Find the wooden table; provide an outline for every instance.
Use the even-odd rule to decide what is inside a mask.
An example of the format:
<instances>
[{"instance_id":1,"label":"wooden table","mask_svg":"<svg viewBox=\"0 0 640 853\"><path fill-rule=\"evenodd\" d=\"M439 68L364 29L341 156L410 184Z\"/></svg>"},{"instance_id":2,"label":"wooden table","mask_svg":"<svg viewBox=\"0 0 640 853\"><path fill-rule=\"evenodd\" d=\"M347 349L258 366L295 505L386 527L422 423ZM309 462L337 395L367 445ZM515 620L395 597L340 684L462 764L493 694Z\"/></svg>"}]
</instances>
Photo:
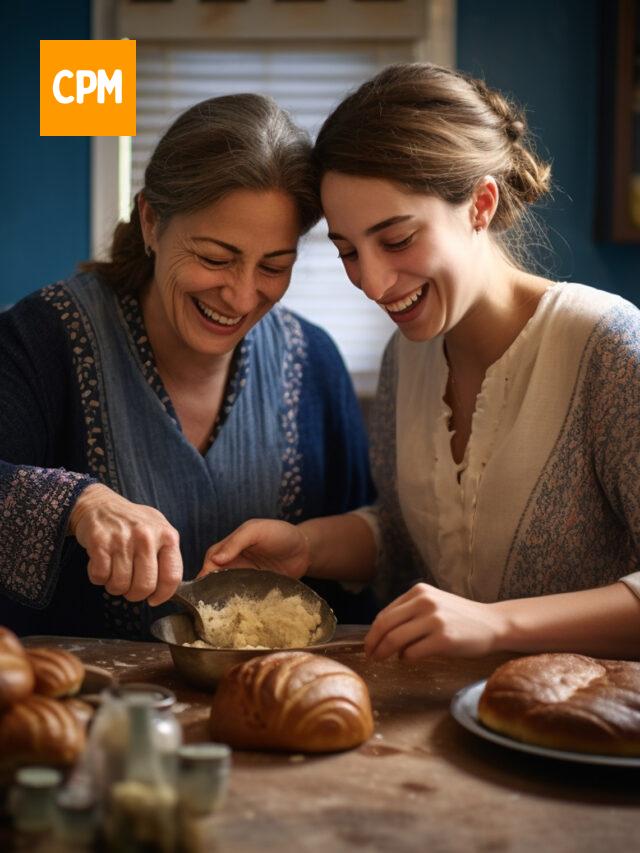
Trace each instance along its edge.
<instances>
[{"instance_id":1,"label":"wooden table","mask_svg":"<svg viewBox=\"0 0 640 853\"><path fill-rule=\"evenodd\" d=\"M344 754L310 757L235 752L228 798L222 810L203 827L204 849L224 853L335 851L428 851L434 853L449 851L531 851L537 853L572 851L607 853L640 849L640 771L575 764L527 755L486 742L462 729L449 714L449 702L456 691L470 682L486 677L504 658L445 660L436 657L417 664L368 662L361 651L342 649L332 655L363 675L370 689L376 718L376 734L366 745ZM148 681L164 685L177 692L179 715L187 740L205 740L210 696L186 685L174 669L168 650L162 644L119 641L47 638L47 644L70 649L86 662L106 668L124 681Z\"/></svg>"}]
</instances>

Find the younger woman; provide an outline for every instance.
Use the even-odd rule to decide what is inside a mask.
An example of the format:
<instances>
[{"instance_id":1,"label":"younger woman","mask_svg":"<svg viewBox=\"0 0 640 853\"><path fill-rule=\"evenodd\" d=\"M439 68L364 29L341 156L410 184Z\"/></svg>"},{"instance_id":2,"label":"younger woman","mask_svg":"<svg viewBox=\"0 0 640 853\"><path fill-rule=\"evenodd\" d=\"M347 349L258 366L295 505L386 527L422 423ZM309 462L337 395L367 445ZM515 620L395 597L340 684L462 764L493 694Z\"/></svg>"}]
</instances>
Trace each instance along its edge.
<instances>
[{"instance_id":1,"label":"younger woman","mask_svg":"<svg viewBox=\"0 0 640 853\"><path fill-rule=\"evenodd\" d=\"M366 581L373 577L387 605L375 621L366 641L367 652L381 659L396 653L411 659L433 654L478 655L502 649L517 651L570 650L606 656L637 656L640 642L640 372L640 313L623 299L580 284L554 282L529 272L522 263L521 227L528 208L549 190L549 170L528 145L524 116L501 95L461 73L431 65L415 64L389 67L342 102L321 128L315 149L328 228L351 281L399 325L384 355L374 420L372 458L380 502L374 507L332 518L309 520L298 526L252 520L208 551L205 571L243 560L292 574Z\"/></svg>"}]
</instances>

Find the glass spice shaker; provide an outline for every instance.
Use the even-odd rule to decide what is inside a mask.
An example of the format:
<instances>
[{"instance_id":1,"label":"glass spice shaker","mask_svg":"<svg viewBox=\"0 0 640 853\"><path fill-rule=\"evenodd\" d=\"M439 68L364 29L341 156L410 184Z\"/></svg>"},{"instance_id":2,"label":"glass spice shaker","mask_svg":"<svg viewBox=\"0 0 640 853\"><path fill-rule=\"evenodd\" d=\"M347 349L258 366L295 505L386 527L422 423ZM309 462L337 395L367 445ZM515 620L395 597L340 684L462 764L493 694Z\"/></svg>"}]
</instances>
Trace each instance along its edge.
<instances>
[{"instance_id":1,"label":"glass spice shaker","mask_svg":"<svg viewBox=\"0 0 640 853\"><path fill-rule=\"evenodd\" d=\"M99 802L103 802L112 784L123 778L131 736L127 706L130 701L143 700L150 708L150 722L153 742L159 753L167 776L171 781L175 780L177 761L177 752L182 742L182 729L172 710L176 697L172 691L157 685L142 683L125 683L106 689L101 695L102 700L91 726L88 747L88 762Z\"/></svg>"},{"instance_id":2,"label":"glass spice shaker","mask_svg":"<svg viewBox=\"0 0 640 853\"><path fill-rule=\"evenodd\" d=\"M111 784L106 801L104 829L108 849L114 853L136 853L144 852L171 853L177 850L178 800L175 786L170 778L154 734L154 710L153 699L143 694L127 696L124 701L128 732L128 746L125 758L123 776Z\"/></svg>"}]
</instances>

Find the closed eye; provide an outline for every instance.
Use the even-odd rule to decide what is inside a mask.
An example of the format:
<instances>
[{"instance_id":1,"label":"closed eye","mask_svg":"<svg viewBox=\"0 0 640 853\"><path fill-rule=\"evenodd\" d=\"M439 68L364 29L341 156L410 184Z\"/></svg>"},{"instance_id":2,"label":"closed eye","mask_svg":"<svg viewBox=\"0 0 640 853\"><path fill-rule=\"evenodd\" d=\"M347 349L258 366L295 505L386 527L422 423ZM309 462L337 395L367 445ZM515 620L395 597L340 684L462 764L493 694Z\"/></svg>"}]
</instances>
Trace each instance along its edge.
<instances>
[{"instance_id":1,"label":"closed eye","mask_svg":"<svg viewBox=\"0 0 640 853\"><path fill-rule=\"evenodd\" d=\"M415 232L405 238L397 242L391 242L383 243L384 248L391 251L397 251L402 249L408 246L411 242L415 234Z\"/></svg>"},{"instance_id":2,"label":"closed eye","mask_svg":"<svg viewBox=\"0 0 640 853\"><path fill-rule=\"evenodd\" d=\"M273 276L277 276L291 273L292 265L285 268L278 268L266 265L261 265L261 270L268 275Z\"/></svg>"},{"instance_id":3,"label":"closed eye","mask_svg":"<svg viewBox=\"0 0 640 853\"><path fill-rule=\"evenodd\" d=\"M201 255L197 255L198 260L204 264L211 267L220 267L225 265L229 263L229 259L219 260L221 259L212 259Z\"/></svg>"}]
</instances>

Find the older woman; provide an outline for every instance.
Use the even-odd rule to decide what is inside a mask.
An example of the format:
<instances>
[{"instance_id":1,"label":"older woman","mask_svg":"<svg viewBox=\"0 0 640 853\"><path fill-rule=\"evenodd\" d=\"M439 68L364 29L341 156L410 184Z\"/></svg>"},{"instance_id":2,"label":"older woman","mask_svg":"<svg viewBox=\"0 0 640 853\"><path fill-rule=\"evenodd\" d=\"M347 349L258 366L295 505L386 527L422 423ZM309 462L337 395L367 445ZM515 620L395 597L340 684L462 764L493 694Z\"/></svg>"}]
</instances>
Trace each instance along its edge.
<instances>
[{"instance_id":1,"label":"older woman","mask_svg":"<svg viewBox=\"0 0 640 853\"><path fill-rule=\"evenodd\" d=\"M334 345L324 332L277 306L289 283L299 238L320 215L310 169L310 143L272 101L252 94L210 99L189 109L168 129L151 158L129 222L116 227L110 261L85 263L81 274L39 290L0 318L0 621L19 631L139 637L147 635L150 607L166 602L181 580L196 575L208 546L252 515L293 521L347 510L366 502L370 489L364 434L350 381Z\"/></svg>"}]
</instances>

